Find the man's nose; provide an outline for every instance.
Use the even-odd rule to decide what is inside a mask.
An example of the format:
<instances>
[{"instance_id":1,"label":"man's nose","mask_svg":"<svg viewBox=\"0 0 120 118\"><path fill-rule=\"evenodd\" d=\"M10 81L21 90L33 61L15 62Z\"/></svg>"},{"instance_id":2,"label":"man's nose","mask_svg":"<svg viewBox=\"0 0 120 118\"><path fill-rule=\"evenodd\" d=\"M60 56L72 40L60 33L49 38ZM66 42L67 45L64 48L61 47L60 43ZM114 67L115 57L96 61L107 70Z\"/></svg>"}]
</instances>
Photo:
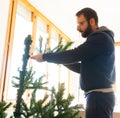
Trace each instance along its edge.
<instances>
[{"instance_id":1,"label":"man's nose","mask_svg":"<svg viewBox=\"0 0 120 118\"><path fill-rule=\"evenodd\" d=\"M77 31L81 31L81 27L79 26L77 26Z\"/></svg>"}]
</instances>

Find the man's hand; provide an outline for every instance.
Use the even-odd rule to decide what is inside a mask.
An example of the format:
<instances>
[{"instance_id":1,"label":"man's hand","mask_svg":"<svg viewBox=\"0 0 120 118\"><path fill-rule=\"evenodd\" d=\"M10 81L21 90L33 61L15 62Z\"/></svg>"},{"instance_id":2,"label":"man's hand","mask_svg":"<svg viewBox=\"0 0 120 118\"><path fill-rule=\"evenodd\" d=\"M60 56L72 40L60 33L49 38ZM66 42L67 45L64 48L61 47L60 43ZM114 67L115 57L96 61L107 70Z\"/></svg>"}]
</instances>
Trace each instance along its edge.
<instances>
[{"instance_id":1,"label":"man's hand","mask_svg":"<svg viewBox=\"0 0 120 118\"><path fill-rule=\"evenodd\" d=\"M40 53L39 54L31 56L31 59L33 59L39 62L43 62L44 60L43 59L43 55L44 54Z\"/></svg>"}]
</instances>

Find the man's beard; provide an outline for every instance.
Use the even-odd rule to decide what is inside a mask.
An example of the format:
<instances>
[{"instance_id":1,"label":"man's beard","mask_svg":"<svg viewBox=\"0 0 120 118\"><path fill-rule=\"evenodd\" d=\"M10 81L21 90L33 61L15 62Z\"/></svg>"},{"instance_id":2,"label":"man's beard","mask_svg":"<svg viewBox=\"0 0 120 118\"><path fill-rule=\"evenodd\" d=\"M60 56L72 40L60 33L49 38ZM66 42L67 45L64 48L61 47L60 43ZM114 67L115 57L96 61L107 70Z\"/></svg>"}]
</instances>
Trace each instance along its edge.
<instances>
[{"instance_id":1,"label":"man's beard","mask_svg":"<svg viewBox=\"0 0 120 118\"><path fill-rule=\"evenodd\" d=\"M82 35L81 33L82 37L87 38L85 37L89 37L87 36L92 33L92 29L89 23L88 22L88 27L83 33L82 31Z\"/></svg>"}]
</instances>

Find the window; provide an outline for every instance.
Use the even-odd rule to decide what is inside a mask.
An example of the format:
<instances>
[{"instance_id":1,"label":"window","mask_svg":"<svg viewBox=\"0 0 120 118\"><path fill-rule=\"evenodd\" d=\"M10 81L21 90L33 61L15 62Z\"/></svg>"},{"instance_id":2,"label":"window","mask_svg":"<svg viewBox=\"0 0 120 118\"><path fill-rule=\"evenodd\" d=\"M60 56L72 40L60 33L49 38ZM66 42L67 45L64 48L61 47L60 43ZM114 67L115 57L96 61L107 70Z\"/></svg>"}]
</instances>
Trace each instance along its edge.
<instances>
[{"instance_id":1,"label":"window","mask_svg":"<svg viewBox=\"0 0 120 118\"><path fill-rule=\"evenodd\" d=\"M14 36L12 40L12 46L9 48L12 48L8 58L9 58L10 62L10 65L8 66L8 70L6 74L7 79L6 82L5 91L4 100L11 101L15 101L17 96L17 89L13 87L12 86L12 81L16 80L12 77L15 76L19 77L19 71L17 70L21 70L22 66L23 60L22 60L24 52L24 42L25 38L29 35L33 36L34 35L33 39L34 47L33 45L34 54L37 53L38 53L40 44L40 38L42 38L42 50L44 51L46 47L46 44L49 38L50 41L48 45L49 46L50 46L52 50L58 43L60 35L61 37L62 35L64 39L63 43L64 42L71 40L67 38L67 36L62 33L56 26L46 19L37 11L31 6L27 7L19 2L18 1L15 23ZM29 61L28 69L31 65L36 73L35 72L35 77L36 79L44 74L46 75L43 81L48 81L48 88L54 87L57 88L58 84L58 82L66 82L66 88L67 90L68 88L69 84L67 78L68 80L69 74L68 69L61 65L52 64L44 62L46 63L39 63L32 60ZM37 98L35 99L39 99L44 96L45 92L40 90L36 96ZM31 91L29 89L24 95L25 100L29 100L29 96L28 96ZM37 17L33 17L34 14ZM37 25L35 25L34 27L35 21ZM68 90L66 92L66 93L70 92ZM65 72L64 76L63 78L63 74ZM47 27L50 26L50 29ZM25 3L25 4L29 5L26 3ZM30 7L31 9L28 8ZM11 95L12 92L12 97Z\"/></svg>"},{"instance_id":2,"label":"window","mask_svg":"<svg viewBox=\"0 0 120 118\"><path fill-rule=\"evenodd\" d=\"M15 88L13 87L12 86L13 76L19 76L18 68L19 69L21 69L22 63L22 56L24 52L24 41L28 34L32 34L32 27L31 16L31 12L29 11L24 7L20 4L18 4L16 19L15 28L14 38L13 42L13 46L11 56L11 62L10 71L8 75L9 81L8 80L8 85L6 87L7 91L6 89L6 99L9 100L15 100L16 98L16 92L17 92ZM12 97L11 95L12 92Z\"/></svg>"}]
</instances>

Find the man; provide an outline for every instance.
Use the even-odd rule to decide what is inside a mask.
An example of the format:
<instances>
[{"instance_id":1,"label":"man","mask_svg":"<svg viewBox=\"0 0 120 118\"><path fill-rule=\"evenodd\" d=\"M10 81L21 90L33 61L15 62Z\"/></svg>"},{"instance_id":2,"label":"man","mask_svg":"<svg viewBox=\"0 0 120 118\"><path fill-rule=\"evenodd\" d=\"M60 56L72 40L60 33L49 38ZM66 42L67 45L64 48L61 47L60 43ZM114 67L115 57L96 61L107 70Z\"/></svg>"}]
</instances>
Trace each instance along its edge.
<instances>
[{"instance_id":1,"label":"man","mask_svg":"<svg viewBox=\"0 0 120 118\"><path fill-rule=\"evenodd\" d=\"M87 40L76 48L67 51L55 53L39 54L35 55L30 58L34 59L39 62L46 61L64 65L70 69L78 73L80 73L80 81L81 89L85 91L87 103L86 104L86 110L85 117L88 118L112 118L113 116L113 111L115 103L115 98L114 93L112 87L112 85L115 81L115 73L114 66L115 52L114 45L113 32L105 27L98 27L98 18L97 14L93 9L89 8L83 8L83 9L79 11L76 13L78 26L77 25L77 30L81 33L82 37L87 38Z\"/></svg>"}]
</instances>

